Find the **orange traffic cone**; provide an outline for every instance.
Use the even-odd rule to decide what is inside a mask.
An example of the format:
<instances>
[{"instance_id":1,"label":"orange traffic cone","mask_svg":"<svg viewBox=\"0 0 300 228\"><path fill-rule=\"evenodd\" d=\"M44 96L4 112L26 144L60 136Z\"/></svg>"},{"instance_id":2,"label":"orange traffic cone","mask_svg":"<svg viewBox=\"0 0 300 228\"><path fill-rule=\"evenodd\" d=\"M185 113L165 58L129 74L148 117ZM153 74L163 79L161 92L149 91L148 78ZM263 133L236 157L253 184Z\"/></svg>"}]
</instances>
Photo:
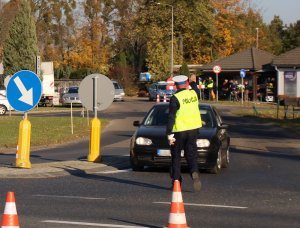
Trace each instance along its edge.
<instances>
[{"instance_id":1,"label":"orange traffic cone","mask_svg":"<svg viewBox=\"0 0 300 228\"><path fill-rule=\"evenodd\" d=\"M160 97L158 93L157 95L156 102L159 103L160 101Z\"/></svg>"},{"instance_id":2,"label":"orange traffic cone","mask_svg":"<svg viewBox=\"0 0 300 228\"><path fill-rule=\"evenodd\" d=\"M18 218L15 201L14 192L8 192L7 195L5 207L4 212L2 219L2 221L1 228L19 228L19 223Z\"/></svg>"},{"instance_id":3,"label":"orange traffic cone","mask_svg":"<svg viewBox=\"0 0 300 228\"><path fill-rule=\"evenodd\" d=\"M169 221L168 228L185 228L189 227L187 225L184 207L181 190L180 183L178 180L175 180L174 183L172 195L172 200L171 204L170 209Z\"/></svg>"},{"instance_id":4,"label":"orange traffic cone","mask_svg":"<svg viewBox=\"0 0 300 228\"><path fill-rule=\"evenodd\" d=\"M163 102L167 102L166 98L166 94L164 94Z\"/></svg>"}]
</instances>

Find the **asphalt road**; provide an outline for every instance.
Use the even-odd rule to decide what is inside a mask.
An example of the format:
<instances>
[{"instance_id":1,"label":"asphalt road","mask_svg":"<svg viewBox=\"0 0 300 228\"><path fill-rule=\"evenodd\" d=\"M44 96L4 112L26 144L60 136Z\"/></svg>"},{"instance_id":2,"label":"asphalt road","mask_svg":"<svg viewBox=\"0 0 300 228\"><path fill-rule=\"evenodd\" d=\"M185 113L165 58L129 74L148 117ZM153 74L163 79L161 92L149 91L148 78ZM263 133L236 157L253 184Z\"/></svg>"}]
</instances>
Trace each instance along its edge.
<instances>
[{"instance_id":1,"label":"asphalt road","mask_svg":"<svg viewBox=\"0 0 300 228\"><path fill-rule=\"evenodd\" d=\"M154 103L141 99L131 99L124 102L113 103L111 107L99 116L112 119L111 123L103 132L101 136L101 152L104 163L110 160L116 161L112 167L108 166L104 169L90 173L80 170L66 169L69 175L38 178L2 178L0 184L0 205L4 205L7 190L15 192L17 208L21 227L39 228L96 227L162 227L168 225L169 205L171 199L170 180L167 168L157 169L147 169L143 172L131 172L128 160L129 140L135 128L132 125L133 120L141 120L147 111ZM230 133L232 140L230 168L226 169L219 175L200 173L203 187L200 193L193 192L192 183L187 172L184 170L182 191L188 227L300 227L300 220L299 216L300 208L300 137L267 123L258 122L254 119L234 116L230 113L231 107L218 107L225 121L230 124ZM82 141L78 143L33 151L31 160L32 164L48 161L61 161L85 157L88 150L88 141ZM7 157L0 155L0 166Z\"/></svg>"}]
</instances>

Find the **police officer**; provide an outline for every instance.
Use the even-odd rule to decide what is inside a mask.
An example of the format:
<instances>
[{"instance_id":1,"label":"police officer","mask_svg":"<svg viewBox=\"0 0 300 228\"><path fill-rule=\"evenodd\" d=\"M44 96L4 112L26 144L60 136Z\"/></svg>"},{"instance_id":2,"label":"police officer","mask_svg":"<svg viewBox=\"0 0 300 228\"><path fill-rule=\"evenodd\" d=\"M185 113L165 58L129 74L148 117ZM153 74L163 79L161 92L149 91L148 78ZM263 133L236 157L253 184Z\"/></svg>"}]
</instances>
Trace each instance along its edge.
<instances>
[{"instance_id":1,"label":"police officer","mask_svg":"<svg viewBox=\"0 0 300 228\"><path fill-rule=\"evenodd\" d=\"M214 86L214 82L212 78L213 77L209 77L208 81L207 82L206 86L208 90L208 94L209 100L213 100L215 99Z\"/></svg>"},{"instance_id":2,"label":"police officer","mask_svg":"<svg viewBox=\"0 0 300 228\"><path fill-rule=\"evenodd\" d=\"M169 109L169 116L167 128L167 132L169 143L171 147L171 173L172 183L176 180L182 181L180 161L181 161L181 151L184 150L184 155L187 161L190 172L193 181L194 191L200 191L201 185L198 168L197 159L197 147L196 142L197 138L198 130L202 125L197 94L194 90L189 90L186 82L189 77L182 75L179 76L175 76L173 79L177 87L176 93L170 98Z\"/></svg>"}]
</instances>

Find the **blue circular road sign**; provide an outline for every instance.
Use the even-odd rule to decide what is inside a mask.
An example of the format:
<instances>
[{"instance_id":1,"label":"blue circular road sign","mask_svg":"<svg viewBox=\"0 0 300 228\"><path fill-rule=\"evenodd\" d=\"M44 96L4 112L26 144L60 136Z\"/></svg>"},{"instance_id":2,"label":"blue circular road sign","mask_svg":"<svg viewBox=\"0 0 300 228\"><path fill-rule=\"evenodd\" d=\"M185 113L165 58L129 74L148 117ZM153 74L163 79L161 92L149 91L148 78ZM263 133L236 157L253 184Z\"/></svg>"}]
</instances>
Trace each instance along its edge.
<instances>
[{"instance_id":1,"label":"blue circular road sign","mask_svg":"<svg viewBox=\"0 0 300 228\"><path fill-rule=\"evenodd\" d=\"M42 91L42 87L41 82L38 76L34 72L27 70L22 70L14 74L10 79L7 86L7 97L8 101L12 107L16 110L21 112L25 112L30 110L34 108L38 103L41 97Z\"/></svg>"},{"instance_id":2,"label":"blue circular road sign","mask_svg":"<svg viewBox=\"0 0 300 228\"><path fill-rule=\"evenodd\" d=\"M246 76L246 70L242 69L240 71L240 77L243 78Z\"/></svg>"}]
</instances>

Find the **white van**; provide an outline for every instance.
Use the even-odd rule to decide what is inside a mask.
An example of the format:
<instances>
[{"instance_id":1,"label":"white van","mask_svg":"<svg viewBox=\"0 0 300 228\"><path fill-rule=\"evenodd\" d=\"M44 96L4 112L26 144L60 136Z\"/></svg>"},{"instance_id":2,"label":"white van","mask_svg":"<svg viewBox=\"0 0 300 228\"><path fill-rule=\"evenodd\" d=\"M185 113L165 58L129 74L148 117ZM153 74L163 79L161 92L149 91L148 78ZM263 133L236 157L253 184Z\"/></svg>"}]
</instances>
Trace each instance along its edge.
<instances>
[{"instance_id":1,"label":"white van","mask_svg":"<svg viewBox=\"0 0 300 228\"><path fill-rule=\"evenodd\" d=\"M122 86L117 81L113 80L112 80L115 90L114 101L124 101L125 92L124 91Z\"/></svg>"}]
</instances>

